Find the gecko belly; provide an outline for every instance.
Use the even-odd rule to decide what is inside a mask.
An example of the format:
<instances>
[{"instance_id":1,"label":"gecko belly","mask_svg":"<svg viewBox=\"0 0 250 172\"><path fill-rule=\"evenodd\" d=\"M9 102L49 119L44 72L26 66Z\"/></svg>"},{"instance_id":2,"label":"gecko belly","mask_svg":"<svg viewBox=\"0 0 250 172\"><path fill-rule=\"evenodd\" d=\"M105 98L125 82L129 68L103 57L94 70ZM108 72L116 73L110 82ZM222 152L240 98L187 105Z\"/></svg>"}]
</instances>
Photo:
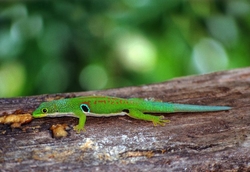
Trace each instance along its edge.
<instances>
[{"instance_id":1,"label":"gecko belly","mask_svg":"<svg viewBox=\"0 0 250 172\"><path fill-rule=\"evenodd\" d=\"M125 112L114 113L102 114L93 113L89 112L85 112L86 116L99 117L103 117L118 116L123 116L128 114Z\"/></svg>"},{"instance_id":2,"label":"gecko belly","mask_svg":"<svg viewBox=\"0 0 250 172\"><path fill-rule=\"evenodd\" d=\"M45 117L66 117L64 116L71 117L75 117L77 116L73 113L69 113L71 112L67 113L55 113L45 114L44 118Z\"/></svg>"},{"instance_id":3,"label":"gecko belly","mask_svg":"<svg viewBox=\"0 0 250 172\"><path fill-rule=\"evenodd\" d=\"M118 116L123 116L128 114L125 112L113 113L105 114L101 114L89 112L85 112L83 113L87 116L98 117L103 117ZM79 118L78 116L73 113L67 112L69 113L53 113L47 114L43 117L74 117Z\"/></svg>"}]
</instances>

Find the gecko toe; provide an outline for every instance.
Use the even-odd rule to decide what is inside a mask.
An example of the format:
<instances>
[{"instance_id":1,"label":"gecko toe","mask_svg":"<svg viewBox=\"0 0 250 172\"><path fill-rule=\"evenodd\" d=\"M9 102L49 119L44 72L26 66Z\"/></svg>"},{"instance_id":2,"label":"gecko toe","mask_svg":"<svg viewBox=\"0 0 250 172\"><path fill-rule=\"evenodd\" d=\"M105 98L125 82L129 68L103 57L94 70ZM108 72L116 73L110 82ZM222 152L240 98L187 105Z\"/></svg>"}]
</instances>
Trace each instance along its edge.
<instances>
[{"instance_id":1,"label":"gecko toe","mask_svg":"<svg viewBox=\"0 0 250 172\"><path fill-rule=\"evenodd\" d=\"M73 128L78 134L83 131L84 133L86 131L85 128L78 127L80 126L78 125L74 126Z\"/></svg>"},{"instance_id":2,"label":"gecko toe","mask_svg":"<svg viewBox=\"0 0 250 172\"><path fill-rule=\"evenodd\" d=\"M165 124L170 122L170 120L168 120L164 119L164 116L159 116L157 117L152 121L154 125L155 126L159 126L157 125L164 126L165 126Z\"/></svg>"}]
</instances>

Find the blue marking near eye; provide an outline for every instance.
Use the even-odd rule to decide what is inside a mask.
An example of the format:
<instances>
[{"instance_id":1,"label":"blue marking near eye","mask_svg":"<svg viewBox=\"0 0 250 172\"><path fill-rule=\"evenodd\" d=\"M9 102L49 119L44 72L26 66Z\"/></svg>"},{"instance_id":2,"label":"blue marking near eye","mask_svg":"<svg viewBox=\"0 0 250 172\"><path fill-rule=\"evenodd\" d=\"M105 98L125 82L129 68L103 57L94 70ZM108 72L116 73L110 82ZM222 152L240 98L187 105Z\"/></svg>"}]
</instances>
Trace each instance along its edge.
<instances>
[{"instance_id":1,"label":"blue marking near eye","mask_svg":"<svg viewBox=\"0 0 250 172\"><path fill-rule=\"evenodd\" d=\"M83 104L81 104L80 107L83 112L90 112L90 110L88 106L89 105Z\"/></svg>"}]
</instances>

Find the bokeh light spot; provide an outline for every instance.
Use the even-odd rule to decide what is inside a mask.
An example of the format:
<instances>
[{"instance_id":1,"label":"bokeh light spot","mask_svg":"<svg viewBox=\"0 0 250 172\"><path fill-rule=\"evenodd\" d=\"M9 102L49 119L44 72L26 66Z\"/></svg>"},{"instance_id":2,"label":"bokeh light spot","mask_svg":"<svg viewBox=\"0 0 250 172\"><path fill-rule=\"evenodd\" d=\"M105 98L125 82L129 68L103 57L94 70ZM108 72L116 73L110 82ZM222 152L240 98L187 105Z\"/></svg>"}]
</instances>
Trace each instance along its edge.
<instances>
[{"instance_id":1,"label":"bokeh light spot","mask_svg":"<svg viewBox=\"0 0 250 172\"><path fill-rule=\"evenodd\" d=\"M143 73L151 71L154 69L156 62L156 57L157 59L155 47L144 37L138 34L126 34L119 38L118 39L117 47L117 51L119 55L119 59L124 67L128 69L128 70L132 70L139 73Z\"/></svg>"},{"instance_id":2,"label":"bokeh light spot","mask_svg":"<svg viewBox=\"0 0 250 172\"><path fill-rule=\"evenodd\" d=\"M18 95L22 92L26 81L26 74L25 69L23 65L17 62L10 62L8 63L3 63L0 67L0 97L9 97L13 96Z\"/></svg>"},{"instance_id":3,"label":"bokeh light spot","mask_svg":"<svg viewBox=\"0 0 250 172\"><path fill-rule=\"evenodd\" d=\"M51 61L43 66L42 70L40 72L37 77L37 87L39 87L39 93L56 93L65 91L69 83L69 77L68 73L67 68L63 63L59 63L58 61Z\"/></svg>"},{"instance_id":4,"label":"bokeh light spot","mask_svg":"<svg viewBox=\"0 0 250 172\"><path fill-rule=\"evenodd\" d=\"M221 43L219 43L219 42L209 38L204 38L194 46L194 47L192 55L194 65L199 72L202 73L206 73L210 72L215 71L226 69L226 68L228 65L228 57Z\"/></svg>"},{"instance_id":5,"label":"bokeh light spot","mask_svg":"<svg viewBox=\"0 0 250 172\"><path fill-rule=\"evenodd\" d=\"M81 70L79 81L82 88L85 89L89 90L100 89L104 88L106 85L108 80L108 76L106 71L102 66L95 64L85 67L82 71Z\"/></svg>"}]
</instances>

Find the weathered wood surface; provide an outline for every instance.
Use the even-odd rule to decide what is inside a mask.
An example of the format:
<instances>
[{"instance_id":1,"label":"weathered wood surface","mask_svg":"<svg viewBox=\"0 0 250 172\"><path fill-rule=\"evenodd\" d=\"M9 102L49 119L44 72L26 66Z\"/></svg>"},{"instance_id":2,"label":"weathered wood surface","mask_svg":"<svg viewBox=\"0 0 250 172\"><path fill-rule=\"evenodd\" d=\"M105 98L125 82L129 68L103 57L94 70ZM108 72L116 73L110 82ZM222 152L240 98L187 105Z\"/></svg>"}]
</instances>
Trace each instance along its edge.
<instances>
[{"instance_id":1,"label":"weathered wood surface","mask_svg":"<svg viewBox=\"0 0 250 172\"><path fill-rule=\"evenodd\" d=\"M137 87L132 87L92 92L88 92L52 95L46 95L6 99L0 99L0 115L18 110L24 113L33 111L42 101L56 97L66 97L92 95L107 95L127 98L132 97L153 98L165 101L183 103L209 105L226 105L235 107L229 111L202 113L180 113L164 114L164 116L172 122L163 127L155 127L149 122L141 121L125 117L118 117L100 118L88 117L85 127L87 131L78 135L72 128L77 123L79 119L67 117L35 119L31 123L23 125L21 129L12 129L7 125L0 124L0 171L123 171L226 171L245 171L250 170L250 67L236 70L214 73L206 75L179 78L163 83ZM49 129L54 124L68 124L71 128L67 137L59 139L53 138Z\"/></svg>"}]
</instances>

